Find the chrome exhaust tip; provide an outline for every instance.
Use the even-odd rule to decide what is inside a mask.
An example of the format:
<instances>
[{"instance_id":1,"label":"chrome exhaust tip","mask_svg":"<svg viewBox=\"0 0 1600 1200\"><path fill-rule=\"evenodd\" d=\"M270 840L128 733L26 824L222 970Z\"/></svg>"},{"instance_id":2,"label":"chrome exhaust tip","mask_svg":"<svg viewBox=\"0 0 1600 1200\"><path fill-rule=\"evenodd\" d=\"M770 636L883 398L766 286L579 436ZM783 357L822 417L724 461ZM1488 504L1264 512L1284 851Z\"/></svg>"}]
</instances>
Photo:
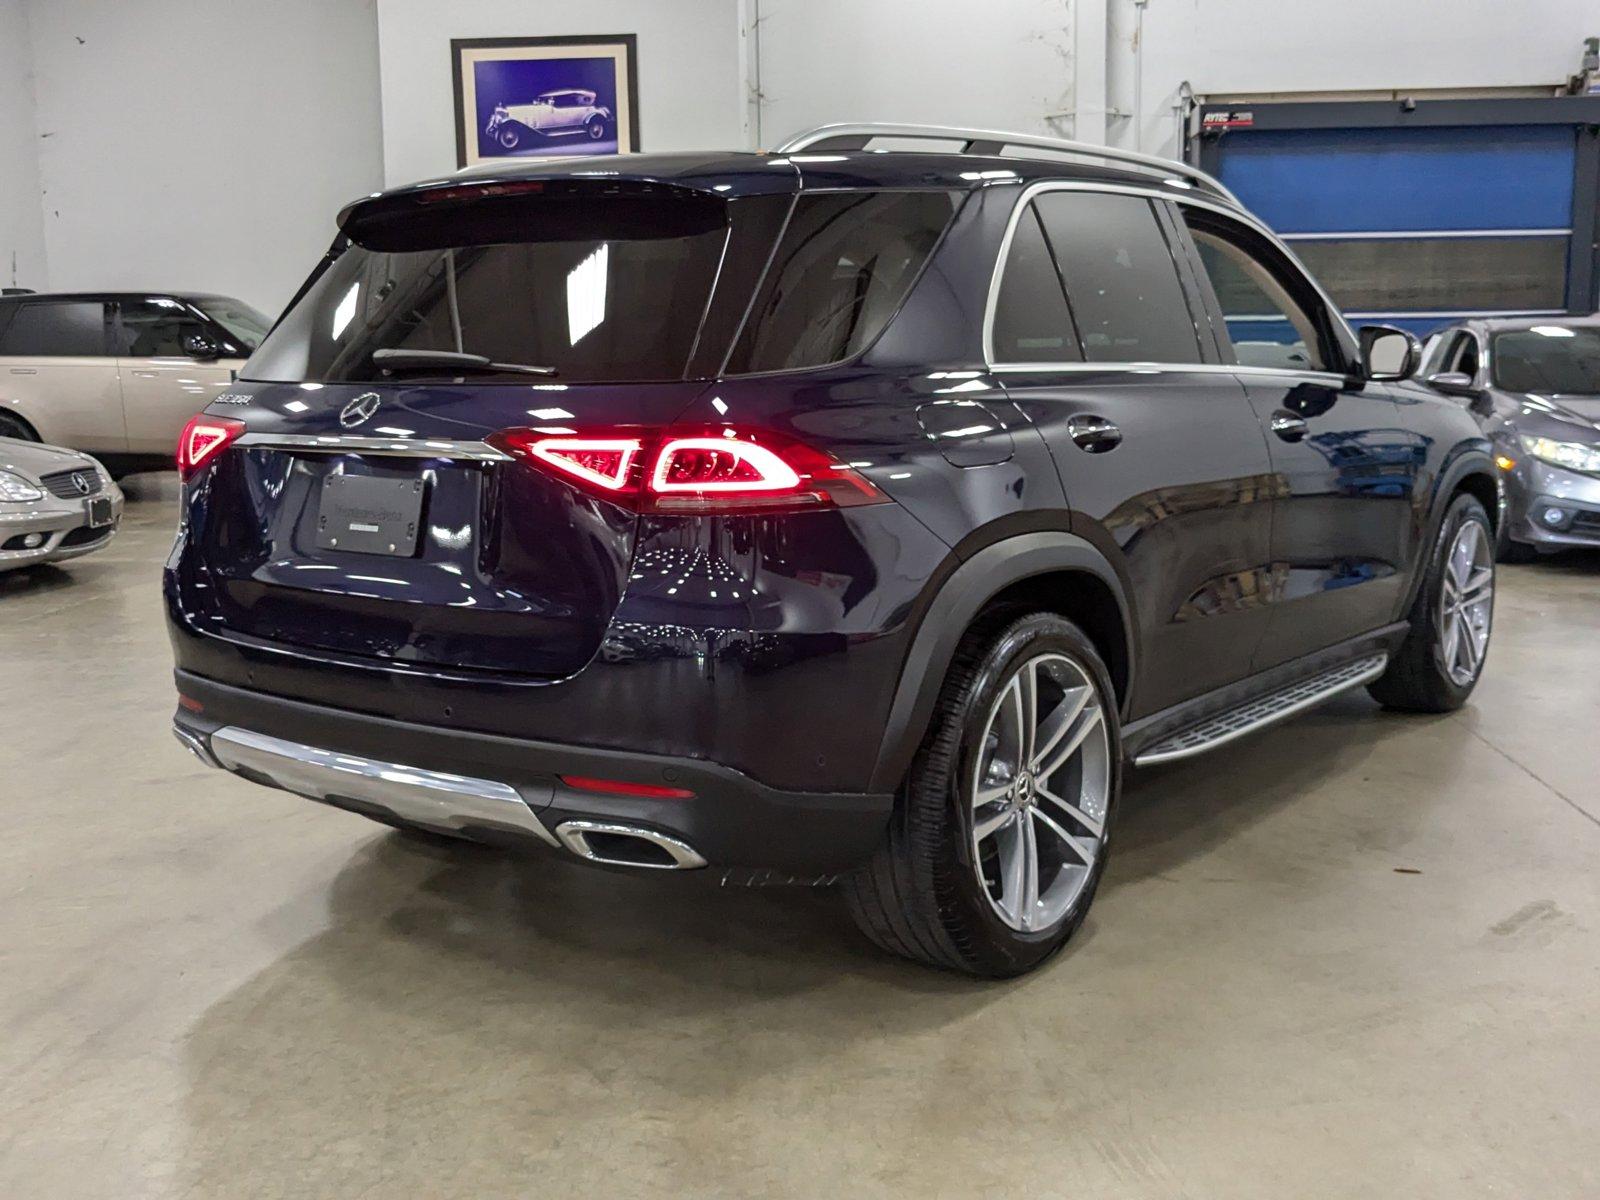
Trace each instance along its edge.
<instances>
[{"instance_id":1,"label":"chrome exhaust tip","mask_svg":"<svg viewBox=\"0 0 1600 1200\"><path fill-rule=\"evenodd\" d=\"M590 861L612 865L652 869L683 870L705 867L707 863L695 850L683 841L658 832L642 828L582 820L568 820L555 828L555 835L570 852Z\"/></svg>"}]
</instances>

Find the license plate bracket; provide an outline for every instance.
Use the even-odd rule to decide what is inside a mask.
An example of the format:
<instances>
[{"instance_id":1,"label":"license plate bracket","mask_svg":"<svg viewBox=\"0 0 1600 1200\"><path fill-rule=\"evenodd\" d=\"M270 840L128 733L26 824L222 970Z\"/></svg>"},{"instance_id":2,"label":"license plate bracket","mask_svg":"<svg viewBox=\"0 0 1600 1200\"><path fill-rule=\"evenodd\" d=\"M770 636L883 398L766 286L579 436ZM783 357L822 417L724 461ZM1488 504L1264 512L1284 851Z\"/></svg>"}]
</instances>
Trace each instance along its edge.
<instances>
[{"instance_id":1,"label":"license plate bracket","mask_svg":"<svg viewBox=\"0 0 1600 1200\"><path fill-rule=\"evenodd\" d=\"M112 524L114 520L114 512L111 497L98 497L86 501L88 523L90 527L96 529L103 528Z\"/></svg>"},{"instance_id":2,"label":"license plate bracket","mask_svg":"<svg viewBox=\"0 0 1600 1200\"><path fill-rule=\"evenodd\" d=\"M418 544L424 488L423 480L359 475L335 474L324 478L319 500L316 540L317 548L396 557L414 557Z\"/></svg>"}]
</instances>

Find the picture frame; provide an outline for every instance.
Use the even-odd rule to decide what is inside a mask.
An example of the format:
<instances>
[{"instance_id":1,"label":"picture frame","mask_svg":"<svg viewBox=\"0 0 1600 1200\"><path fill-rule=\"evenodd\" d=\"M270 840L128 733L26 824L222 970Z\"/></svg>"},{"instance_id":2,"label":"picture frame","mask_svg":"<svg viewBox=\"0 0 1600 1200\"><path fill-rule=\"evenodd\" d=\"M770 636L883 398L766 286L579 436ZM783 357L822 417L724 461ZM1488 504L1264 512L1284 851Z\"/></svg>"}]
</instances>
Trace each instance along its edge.
<instances>
[{"instance_id":1,"label":"picture frame","mask_svg":"<svg viewBox=\"0 0 1600 1200\"><path fill-rule=\"evenodd\" d=\"M458 168L501 159L630 153L640 151L636 34L451 39L457 162Z\"/></svg>"}]
</instances>

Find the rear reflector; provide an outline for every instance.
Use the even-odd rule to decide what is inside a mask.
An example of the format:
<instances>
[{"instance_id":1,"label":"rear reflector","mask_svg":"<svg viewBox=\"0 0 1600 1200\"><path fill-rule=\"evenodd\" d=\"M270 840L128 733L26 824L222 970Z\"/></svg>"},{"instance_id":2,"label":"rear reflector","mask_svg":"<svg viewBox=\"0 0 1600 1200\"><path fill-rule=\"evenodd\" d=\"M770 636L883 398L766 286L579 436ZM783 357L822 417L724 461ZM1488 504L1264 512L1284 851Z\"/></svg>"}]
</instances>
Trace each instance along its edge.
<instances>
[{"instance_id":1,"label":"rear reflector","mask_svg":"<svg viewBox=\"0 0 1600 1200\"><path fill-rule=\"evenodd\" d=\"M179 706L185 710L191 712L198 714L203 713L204 709L203 703L185 695L179 694L178 699Z\"/></svg>"},{"instance_id":2,"label":"rear reflector","mask_svg":"<svg viewBox=\"0 0 1600 1200\"><path fill-rule=\"evenodd\" d=\"M528 428L507 429L491 436L487 441L510 455L612 501L641 512L712 512L793 510L843 507L886 502L887 497L857 471L793 437L766 430L756 431L720 426L706 429L603 429L553 437Z\"/></svg>"},{"instance_id":3,"label":"rear reflector","mask_svg":"<svg viewBox=\"0 0 1600 1200\"><path fill-rule=\"evenodd\" d=\"M190 420L181 434L177 450L177 468L181 478L186 479L245 432L245 423L236 419L199 414Z\"/></svg>"},{"instance_id":4,"label":"rear reflector","mask_svg":"<svg viewBox=\"0 0 1600 1200\"><path fill-rule=\"evenodd\" d=\"M589 777L561 775L561 779L564 784L576 790L605 794L640 797L678 799L693 798L694 792L687 789Z\"/></svg>"}]
</instances>

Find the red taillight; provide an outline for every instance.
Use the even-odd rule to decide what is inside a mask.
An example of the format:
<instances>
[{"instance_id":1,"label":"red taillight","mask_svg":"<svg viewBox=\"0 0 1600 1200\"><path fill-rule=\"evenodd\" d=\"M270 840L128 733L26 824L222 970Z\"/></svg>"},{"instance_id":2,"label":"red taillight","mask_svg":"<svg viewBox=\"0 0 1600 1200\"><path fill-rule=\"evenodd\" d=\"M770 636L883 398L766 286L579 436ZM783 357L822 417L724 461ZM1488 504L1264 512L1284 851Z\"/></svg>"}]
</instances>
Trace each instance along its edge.
<instances>
[{"instance_id":1,"label":"red taillight","mask_svg":"<svg viewBox=\"0 0 1600 1200\"><path fill-rule=\"evenodd\" d=\"M562 782L573 789L597 793L652 798L681 799L694 797L694 792L688 789L597 778L561 775Z\"/></svg>"},{"instance_id":2,"label":"red taillight","mask_svg":"<svg viewBox=\"0 0 1600 1200\"><path fill-rule=\"evenodd\" d=\"M177 468L182 479L186 479L245 432L245 423L236 419L200 414L190 420L181 434L177 450Z\"/></svg>"},{"instance_id":3,"label":"red taillight","mask_svg":"<svg viewBox=\"0 0 1600 1200\"><path fill-rule=\"evenodd\" d=\"M844 507L883 502L887 499L871 482L846 465L796 439L768 431L755 432L725 426L706 429L645 430L626 428L556 436L529 429L510 429L491 436L489 442L509 454L640 512L714 512Z\"/></svg>"}]
</instances>

